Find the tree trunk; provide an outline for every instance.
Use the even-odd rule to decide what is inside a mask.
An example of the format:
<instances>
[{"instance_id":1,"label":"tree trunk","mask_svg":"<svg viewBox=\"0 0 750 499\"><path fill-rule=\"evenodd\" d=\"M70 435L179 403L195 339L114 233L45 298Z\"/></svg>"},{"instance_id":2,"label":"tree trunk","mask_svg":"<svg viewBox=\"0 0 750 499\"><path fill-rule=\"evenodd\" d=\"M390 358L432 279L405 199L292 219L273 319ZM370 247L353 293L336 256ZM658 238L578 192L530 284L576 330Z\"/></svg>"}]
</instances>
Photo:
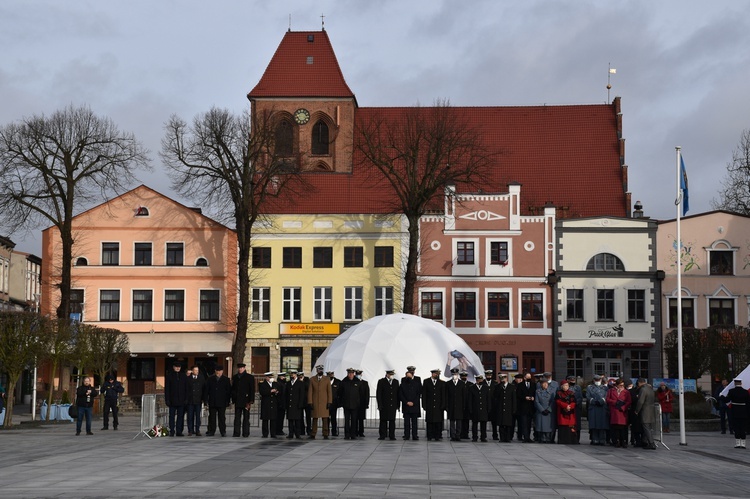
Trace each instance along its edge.
<instances>
[{"instance_id":1,"label":"tree trunk","mask_svg":"<svg viewBox=\"0 0 750 499\"><path fill-rule=\"evenodd\" d=\"M64 222L60 232L62 249L61 270L61 279L58 285L60 293L60 303L56 312L58 318L63 319L69 318L70 314L70 295L72 276L71 266L73 241L71 222L68 218Z\"/></svg>"},{"instance_id":2,"label":"tree trunk","mask_svg":"<svg viewBox=\"0 0 750 499\"><path fill-rule=\"evenodd\" d=\"M419 216L409 215L407 218L409 225L408 229L409 235L409 249L404 278L404 292L402 300L403 307L402 308L403 313L412 314L416 313L415 297L417 278L417 267L419 252Z\"/></svg>"},{"instance_id":3,"label":"tree trunk","mask_svg":"<svg viewBox=\"0 0 750 499\"><path fill-rule=\"evenodd\" d=\"M50 380L49 384L50 388L47 400L48 409L52 406L54 391L54 377L56 373L57 367L58 361L57 363L57 358L53 358L51 367L50 372ZM50 415L51 411L47 410L46 421L50 421ZM60 381L61 384L61 378Z\"/></svg>"},{"instance_id":4,"label":"tree trunk","mask_svg":"<svg viewBox=\"0 0 750 499\"><path fill-rule=\"evenodd\" d=\"M18 380L18 376L14 377L13 378L9 376L8 380L8 384L6 394L6 407L5 418L3 426L6 428L10 428L12 425L13 408L15 400L14 393L16 384Z\"/></svg>"},{"instance_id":5,"label":"tree trunk","mask_svg":"<svg viewBox=\"0 0 750 499\"><path fill-rule=\"evenodd\" d=\"M239 363L245 363L250 301L250 281L249 270L250 266L251 234L250 228L251 224L247 227L245 223L237 223L238 252L238 306L236 324L236 331L234 343L232 347L232 356L235 366Z\"/></svg>"}]
</instances>

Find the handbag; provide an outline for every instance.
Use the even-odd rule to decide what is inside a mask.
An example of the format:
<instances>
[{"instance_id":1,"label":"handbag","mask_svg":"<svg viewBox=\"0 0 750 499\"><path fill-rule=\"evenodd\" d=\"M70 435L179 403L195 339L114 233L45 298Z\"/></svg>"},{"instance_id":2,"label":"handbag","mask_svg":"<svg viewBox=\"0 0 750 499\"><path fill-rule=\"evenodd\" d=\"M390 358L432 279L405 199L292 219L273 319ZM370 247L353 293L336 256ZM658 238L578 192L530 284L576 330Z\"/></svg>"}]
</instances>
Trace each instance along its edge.
<instances>
[{"instance_id":1,"label":"handbag","mask_svg":"<svg viewBox=\"0 0 750 499\"><path fill-rule=\"evenodd\" d=\"M77 419L78 415L78 407L75 405L71 405L68 409L68 416L74 419Z\"/></svg>"}]
</instances>

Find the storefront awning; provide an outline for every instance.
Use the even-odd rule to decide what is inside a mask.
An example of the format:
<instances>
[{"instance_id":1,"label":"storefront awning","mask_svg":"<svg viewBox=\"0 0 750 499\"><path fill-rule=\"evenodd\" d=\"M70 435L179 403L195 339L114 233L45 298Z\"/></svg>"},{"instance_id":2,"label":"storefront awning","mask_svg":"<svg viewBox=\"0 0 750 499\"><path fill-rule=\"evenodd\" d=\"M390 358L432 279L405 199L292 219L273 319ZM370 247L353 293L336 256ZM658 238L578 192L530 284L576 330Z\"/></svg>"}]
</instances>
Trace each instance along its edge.
<instances>
[{"instance_id":1,"label":"storefront awning","mask_svg":"<svg viewBox=\"0 0 750 499\"><path fill-rule=\"evenodd\" d=\"M129 348L131 353L183 353L204 352L209 353L230 352L232 348L233 332L209 333L199 333L191 332L189 333L128 333L130 344Z\"/></svg>"}]
</instances>

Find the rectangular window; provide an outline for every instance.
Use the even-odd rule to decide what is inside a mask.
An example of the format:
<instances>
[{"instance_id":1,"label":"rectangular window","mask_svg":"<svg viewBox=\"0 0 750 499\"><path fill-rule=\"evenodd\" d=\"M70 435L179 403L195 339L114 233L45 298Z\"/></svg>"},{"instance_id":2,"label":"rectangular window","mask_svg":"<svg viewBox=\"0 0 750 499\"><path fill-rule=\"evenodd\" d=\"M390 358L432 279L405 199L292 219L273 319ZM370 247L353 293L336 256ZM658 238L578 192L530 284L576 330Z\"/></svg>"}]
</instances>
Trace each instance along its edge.
<instances>
[{"instance_id":1,"label":"rectangular window","mask_svg":"<svg viewBox=\"0 0 750 499\"><path fill-rule=\"evenodd\" d=\"M218 321L220 317L219 309L220 305L220 290L200 290L200 321Z\"/></svg>"},{"instance_id":2,"label":"rectangular window","mask_svg":"<svg viewBox=\"0 0 750 499\"><path fill-rule=\"evenodd\" d=\"M442 297L442 292L421 292L421 317L434 320L443 320Z\"/></svg>"},{"instance_id":3,"label":"rectangular window","mask_svg":"<svg viewBox=\"0 0 750 499\"><path fill-rule=\"evenodd\" d=\"M103 242L102 245L102 265L115 266L119 265L119 243L113 242Z\"/></svg>"},{"instance_id":4,"label":"rectangular window","mask_svg":"<svg viewBox=\"0 0 750 499\"><path fill-rule=\"evenodd\" d=\"M733 251L723 251L713 250L709 252L710 258L710 275L733 275Z\"/></svg>"},{"instance_id":5,"label":"rectangular window","mask_svg":"<svg viewBox=\"0 0 750 499\"><path fill-rule=\"evenodd\" d=\"M133 301L132 305L133 309L132 318L133 321L152 321L153 290L133 290Z\"/></svg>"},{"instance_id":6,"label":"rectangular window","mask_svg":"<svg viewBox=\"0 0 750 499\"><path fill-rule=\"evenodd\" d=\"M283 268L302 268L302 247L283 247Z\"/></svg>"},{"instance_id":7,"label":"rectangular window","mask_svg":"<svg viewBox=\"0 0 750 499\"><path fill-rule=\"evenodd\" d=\"M344 267L363 267L363 247L356 246L358 247L344 247Z\"/></svg>"},{"instance_id":8,"label":"rectangular window","mask_svg":"<svg viewBox=\"0 0 750 499\"><path fill-rule=\"evenodd\" d=\"M567 314L566 317L567 321L584 321L584 311L583 307L584 303L583 299L584 293L582 289L566 289L566 310Z\"/></svg>"},{"instance_id":9,"label":"rectangular window","mask_svg":"<svg viewBox=\"0 0 750 499\"><path fill-rule=\"evenodd\" d=\"M252 310L251 320L259 322L268 322L270 319L270 288L265 287L263 288L252 288L251 292Z\"/></svg>"},{"instance_id":10,"label":"rectangular window","mask_svg":"<svg viewBox=\"0 0 750 499\"><path fill-rule=\"evenodd\" d=\"M694 302L693 298L682 298L682 326L691 328L695 327ZM677 299L673 298L669 298L669 321L668 328L677 328Z\"/></svg>"},{"instance_id":11,"label":"rectangular window","mask_svg":"<svg viewBox=\"0 0 750 499\"><path fill-rule=\"evenodd\" d=\"M509 307L509 293L505 292L489 292L487 296L488 303L487 304L487 318L490 320L510 320Z\"/></svg>"},{"instance_id":12,"label":"rectangular window","mask_svg":"<svg viewBox=\"0 0 750 499\"><path fill-rule=\"evenodd\" d=\"M252 247L252 268L271 268L271 248L265 247Z\"/></svg>"},{"instance_id":13,"label":"rectangular window","mask_svg":"<svg viewBox=\"0 0 750 499\"><path fill-rule=\"evenodd\" d=\"M184 290L165 290L165 308L164 321L184 321Z\"/></svg>"},{"instance_id":14,"label":"rectangular window","mask_svg":"<svg viewBox=\"0 0 750 499\"><path fill-rule=\"evenodd\" d=\"M394 255L392 246L376 246L374 249L374 267L394 267Z\"/></svg>"},{"instance_id":15,"label":"rectangular window","mask_svg":"<svg viewBox=\"0 0 750 499\"><path fill-rule=\"evenodd\" d=\"M718 326L735 325L734 303L734 299L709 299L709 326Z\"/></svg>"},{"instance_id":16,"label":"rectangular window","mask_svg":"<svg viewBox=\"0 0 750 499\"><path fill-rule=\"evenodd\" d=\"M474 242L457 241L457 264L462 265L474 265Z\"/></svg>"},{"instance_id":17,"label":"rectangular window","mask_svg":"<svg viewBox=\"0 0 750 499\"><path fill-rule=\"evenodd\" d=\"M648 379L649 377L649 351L639 351L635 350L631 352L631 378L637 378L642 377Z\"/></svg>"},{"instance_id":18,"label":"rectangular window","mask_svg":"<svg viewBox=\"0 0 750 499\"><path fill-rule=\"evenodd\" d=\"M134 248L134 265L139 266L148 266L152 265L152 243L135 243Z\"/></svg>"},{"instance_id":19,"label":"rectangular window","mask_svg":"<svg viewBox=\"0 0 750 499\"><path fill-rule=\"evenodd\" d=\"M84 307L84 289L70 289L70 318L78 321L82 321L83 319L82 315Z\"/></svg>"},{"instance_id":20,"label":"rectangular window","mask_svg":"<svg viewBox=\"0 0 750 499\"><path fill-rule=\"evenodd\" d=\"M604 289L600 290L597 290L597 321L615 321L614 310L614 290L610 289Z\"/></svg>"},{"instance_id":21,"label":"rectangular window","mask_svg":"<svg viewBox=\"0 0 750 499\"><path fill-rule=\"evenodd\" d=\"M375 315L385 315L393 313L393 287L375 287Z\"/></svg>"},{"instance_id":22,"label":"rectangular window","mask_svg":"<svg viewBox=\"0 0 750 499\"><path fill-rule=\"evenodd\" d=\"M100 290L100 306L99 321L120 321L120 290Z\"/></svg>"},{"instance_id":23,"label":"rectangular window","mask_svg":"<svg viewBox=\"0 0 750 499\"><path fill-rule=\"evenodd\" d=\"M293 288L283 288L283 321L301 321L301 288L295 287Z\"/></svg>"},{"instance_id":24,"label":"rectangular window","mask_svg":"<svg viewBox=\"0 0 750 499\"><path fill-rule=\"evenodd\" d=\"M333 268L333 247L314 247L313 250L313 268Z\"/></svg>"},{"instance_id":25,"label":"rectangular window","mask_svg":"<svg viewBox=\"0 0 750 499\"><path fill-rule=\"evenodd\" d=\"M362 320L362 313L363 291L363 287L346 287L345 290L345 315L344 313L345 320Z\"/></svg>"},{"instance_id":26,"label":"rectangular window","mask_svg":"<svg viewBox=\"0 0 750 499\"><path fill-rule=\"evenodd\" d=\"M645 290L628 290L628 321L645 321Z\"/></svg>"},{"instance_id":27,"label":"rectangular window","mask_svg":"<svg viewBox=\"0 0 750 499\"><path fill-rule=\"evenodd\" d=\"M314 287L314 320L319 321L330 321L332 317L332 287Z\"/></svg>"},{"instance_id":28,"label":"rectangular window","mask_svg":"<svg viewBox=\"0 0 750 499\"><path fill-rule=\"evenodd\" d=\"M184 243L167 243L166 248L166 265L171 266L182 266L184 261Z\"/></svg>"},{"instance_id":29,"label":"rectangular window","mask_svg":"<svg viewBox=\"0 0 750 499\"><path fill-rule=\"evenodd\" d=\"M455 320L476 320L476 292L454 292L454 300Z\"/></svg>"},{"instance_id":30,"label":"rectangular window","mask_svg":"<svg viewBox=\"0 0 750 499\"><path fill-rule=\"evenodd\" d=\"M522 320L527 321L542 321L543 317L542 300L543 300L542 293L522 293L521 302Z\"/></svg>"},{"instance_id":31,"label":"rectangular window","mask_svg":"<svg viewBox=\"0 0 750 499\"><path fill-rule=\"evenodd\" d=\"M490 243L490 263L494 265L503 265L507 264L508 258L508 242L503 242L496 241Z\"/></svg>"},{"instance_id":32,"label":"rectangular window","mask_svg":"<svg viewBox=\"0 0 750 499\"><path fill-rule=\"evenodd\" d=\"M584 350L567 350L566 372L570 375L575 376L579 378L583 378L584 374L583 368L584 368Z\"/></svg>"}]
</instances>

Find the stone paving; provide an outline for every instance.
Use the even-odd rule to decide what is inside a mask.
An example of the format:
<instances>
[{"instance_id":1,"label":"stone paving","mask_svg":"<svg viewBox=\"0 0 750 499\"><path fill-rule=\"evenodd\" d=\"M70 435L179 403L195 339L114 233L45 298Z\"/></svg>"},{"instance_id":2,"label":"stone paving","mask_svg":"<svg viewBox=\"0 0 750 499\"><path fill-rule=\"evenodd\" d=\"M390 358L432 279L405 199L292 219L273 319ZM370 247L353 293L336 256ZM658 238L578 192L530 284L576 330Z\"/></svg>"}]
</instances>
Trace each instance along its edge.
<instances>
[{"instance_id":1,"label":"stone paving","mask_svg":"<svg viewBox=\"0 0 750 499\"><path fill-rule=\"evenodd\" d=\"M0 431L0 497L222 497L492 497L649 498L750 497L750 450L735 450L733 436L716 433L687 433L688 446L680 446L678 434L665 435L665 442L671 450L661 447L656 452L639 449L545 444L449 442L405 441L377 441L375 430L369 430L367 438L349 442L340 438L308 440L260 439L257 427L252 429L250 438L193 437L148 439L138 435L139 419L135 416L123 416L119 431L100 431L101 421L94 421L94 436L75 436L72 422Z\"/></svg>"}]
</instances>

